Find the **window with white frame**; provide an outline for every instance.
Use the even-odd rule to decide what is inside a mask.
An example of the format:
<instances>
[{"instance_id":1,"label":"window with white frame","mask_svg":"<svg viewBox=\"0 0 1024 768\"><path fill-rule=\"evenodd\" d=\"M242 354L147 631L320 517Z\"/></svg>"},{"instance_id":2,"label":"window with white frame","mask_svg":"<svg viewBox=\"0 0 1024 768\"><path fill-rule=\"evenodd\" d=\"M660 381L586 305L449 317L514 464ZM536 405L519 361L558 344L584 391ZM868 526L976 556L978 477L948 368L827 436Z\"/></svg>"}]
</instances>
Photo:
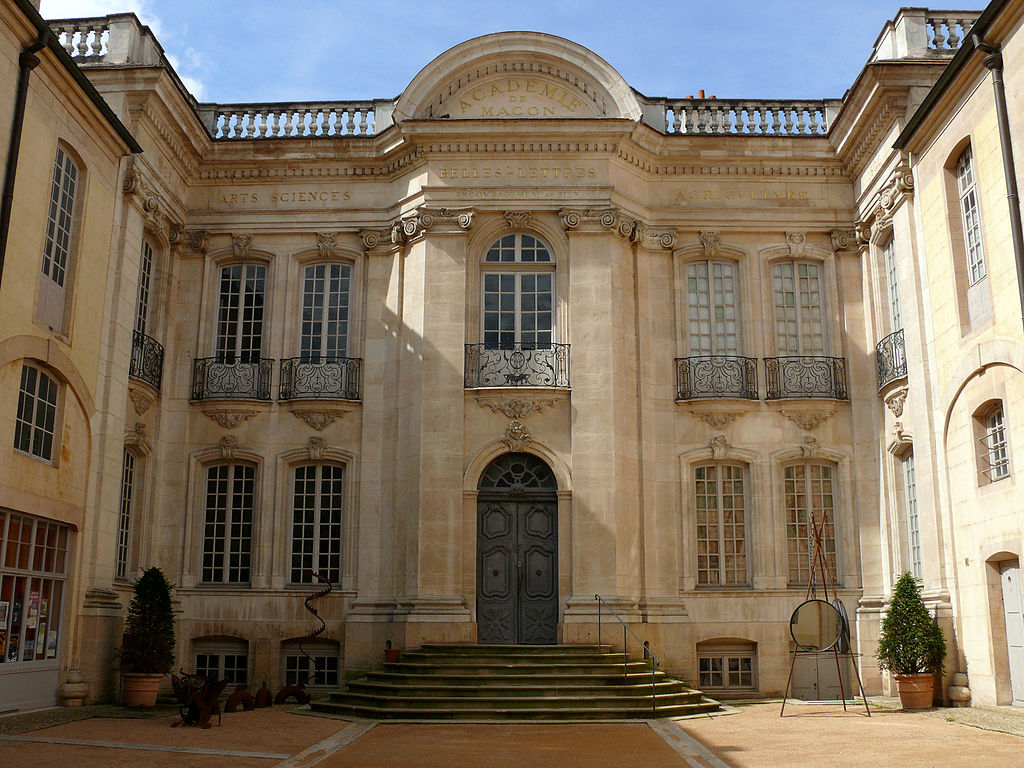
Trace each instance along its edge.
<instances>
[{"instance_id":1,"label":"window with white frame","mask_svg":"<svg viewBox=\"0 0 1024 768\"><path fill-rule=\"evenodd\" d=\"M345 474L343 466L331 464L296 465L293 474L293 494L291 583L314 583L314 571L337 585L341 579L341 555L345 501Z\"/></svg>"},{"instance_id":2,"label":"window with white frame","mask_svg":"<svg viewBox=\"0 0 1024 768\"><path fill-rule=\"evenodd\" d=\"M251 556L256 467L248 464L225 464L209 466L206 473L205 504L202 550L202 582L209 583L247 584L250 580Z\"/></svg>"},{"instance_id":3,"label":"window with white frame","mask_svg":"<svg viewBox=\"0 0 1024 768\"><path fill-rule=\"evenodd\" d=\"M63 599L67 575L70 527L57 522L15 513L0 509L0 664L53 661L57 657L62 629Z\"/></svg>"},{"instance_id":4,"label":"window with white frame","mask_svg":"<svg viewBox=\"0 0 1024 768\"><path fill-rule=\"evenodd\" d=\"M15 449L47 461L52 459L57 414L58 392L57 382L40 369L32 365L23 364L19 389L18 405L16 415L14 445Z\"/></svg>"},{"instance_id":5,"label":"window with white frame","mask_svg":"<svg viewBox=\"0 0 1024 768\"><path fill-rule=\"evenodd\" d=\"M303 684L307 687L336 687L339 682L339 668L340 644L329 641L305 641L301 645L299 640L290 640L282 643L281 652L284 669L283 673L285 684Z\"/></svg>"},{"instance_id":6,"label":"window with white frame","mask_svg":"<svg viewBox=\"0 0 1024 768\"><path fill-rule=\"evenodd\" d=\"M141 334L147 334L151 295L152 266L153 262L153 248L148 240L143 239L141 251L135 320L134 330Z\"/></svg>"},{"instance_id":7,"label":"window with white frame","mask_svg":"<svg viewBox=\"0 0 1024 768\"><path fill-rule=\"evenodd\" d=\"M976 182L971 147L967 147L959 157L956 163L956 174L962 227L967 260L969 285L973 285L985 277L987 273L986 268Z\"/></svg>"},{"instance_id":8,"label":"window with white frame","mask_svg":"<svg viewBox=\"0 0 1024 768\"><path fill-rule=\"evenodd\" d=\"M247 363L258 362L261 357L265 303L266 267L258 264L247 263L227 265L221 268L220 275L215 351L218 361L226 363Z\"/></svg>"},{"instance_id":9,"label":"window with white frame","mask_svg":"<svg viewBox=\"0 0 1024 768\"><path fill-rule=\"evenodd\" d=\"M819 584L826 580L833 586L838 580L836 554L834 489L833 484L833 466L809 462L789 465L783 468L784 496L787 538L788 583L792 585L807 585L812 578L811 568L814 564L813 580ZM820 561L815 558L820 537ZM824 576L820 570L824 564Z\"/></svg>"},{"instance_id":10,"label":"window with white frame","mask_svg":"<svg viewBox=\"0 0 1024 768\"><path fill-rule=\"evenodd\" d=\"M821 267L818 263L799 261L780 261L773 264L771 269L776 345L777 354L781 356L812 355L824 355L826 345L824 336Z\"/></svg>"},{"instance_id":11,"label":"window with white frame","mask_svg":"<svg viewBox=\"0 0 1024 768\"><path fill-rule=\"evenodd\" d=\"M890 322L890 333L902 329L902 325L895 251L895 238L891 237L882 248Z\"/></svg>"},{"instance_id":12,"label":"window with white frame","mask_svg":"<svg viewBox=\"0 0 1024 768\"><path fill-rule=\"evenodd\" d=\"M80 173L79 168L65 149L59 146L56 151L51 187L40 281L38 315L41 321L56 330L63 330L68 283L75 216L75 205Z\"/></svg>"},{"instance_id":13,"label":"window with white frame","mask_svg":"<svg viewBox=\"0 0 1024 768\"><path fill-rule=\"evenodd\" d=\"M748 583L746 535L746 508L744 486L744 469L741 465L715 464L695 468L696 535L697 557L697 583L702 586L742 586Z\"/></svg>"},{"instance_id":14,"label":"window with white frame","mask_svg":"<svg viewBox=\"0 0 1024 768\"><path fill-rule=\"evenodd\" d=\"M248 645L246 641L237 638L225 637L211 637L193 640L193 653L194 673L212 681L227 680L229 685L246 684L248 680Z\"/></svg>"},{"instance_id":15,"label":"window with white frame","mask_svg":"<svg viewBox=\"0 0 1024 768\"><path fill-rule=\"evenodd\" d=\"M740 342L738 311L738 289L737 264L730 262L697 261L687 265L687 308L689 335L689 351L692 356L725 355L734 356L739 354Z\"/></svg>"},{"instance_id":16,"label":"window with white frame","mask_svg":"<svg viewBox=\"0 0 1024 768\"><path fill-rule=\"evenodd\" d=\"M349 321L351 265L342 263L320 263L306 266L303 271L303 290L300 349L302 359L316 362L348 357Z\"/></svg>"},{"instance_id":17,"label":"window with white frame","mask_svg":"<svg viewBox=\"0 0 1024 768\"><path fill-rule=\"evenodd\" d=\"M131 524L135 490L135 478L136 458L130 451L125 450L123 456L123 463L116 546L115 575L116 579L126 579L128 574L130 549Z\"/></svg>"},{"instance_id":18,"label":"window with white frame","mask_svg":"<svg viewBox=\"0 0 1024 768\"><path fill-rule=\"evenodd\" d=\"M910 562L910 570L915 579L922 580L921 538L917 497L915 459L912 450L903 459L904 488L906 501L906 509L908 540L908 550Z\"/></svg>"},{"instance_id":19,"label":"window with white frame","mask_svg":"<svg viewBox=\"0 0 1024 768\"><path fill-rule=\"evenodd\" d=\"M981 434L978 439L979 447L979 455L982 475L991 483L1010 477L1010 465L1008 437L1004 421L1004 414L1002 403L997 401L986 408L975 417L981 428Z\"/></svg>"},{"instance_id":20,"label":"window with white frame","mask_svg":"<svg viewBox=\"0 0 1024 768\"><path fill-rule=\"evenodd\" d=\"M486 253L481 268L482 276L482 339L485 346L491 349L513 349L518 345L531 349L550 347L554 340L555 316L555 269L553 259L547 247L538 239L529 235L516 233L503 236L493 244Z\"/></svg>"},{"instance_id":21,"label":"window with white frame","mask_svg":"<svg viewBox=\"0 0 1024 768\"><path fill-rule=\"evenodd\" d=\"M735 691L739 692L756 690L758 686L757 677L757 644L743 641L708 641L697 645L699 689L704 690L714 690L724 692Z\"/></svg>"}]
</instances>

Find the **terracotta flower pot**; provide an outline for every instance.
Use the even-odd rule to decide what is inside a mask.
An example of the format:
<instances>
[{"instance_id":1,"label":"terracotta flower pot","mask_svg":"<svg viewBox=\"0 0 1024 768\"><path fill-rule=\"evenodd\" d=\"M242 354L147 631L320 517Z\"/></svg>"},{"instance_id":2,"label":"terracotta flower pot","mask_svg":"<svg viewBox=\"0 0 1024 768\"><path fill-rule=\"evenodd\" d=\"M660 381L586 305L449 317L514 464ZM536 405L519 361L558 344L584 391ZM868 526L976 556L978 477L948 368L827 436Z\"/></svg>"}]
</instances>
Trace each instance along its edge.
<instances>
[{"instance_id":1,"label":"terracotta flower pot","mask_svg":"<svg viewBox=\"0 0 1024 768\"><path fill-rule=\"evenodd\" d=\"M930 708L933 704L934 675L930 673L921 673L923 674L893 675L897 685L899 695L903 709L921 709Z\"/></svg>"},{"instance_id":2,"label":"terracotta flower pot","mask_svg":"<svg viewBox=\"0 0 1024 768\"><path fill-rule=\"evenodd\" d=\"M385 663L391 663L399 661L401 649L387 649L384 651L385 657Z\"/></svg>"},{"instance_id":3,"label":"terracotta flower pot","mask_svg":"<svg viewBox=\"0 0 1024 768\"><path fill-rule=\"evenodd\" d=\"M158 691L165 676L160 674L132 673L122 673L125 705L129 707L155 707Z\"/></svg>"}]
</instances>

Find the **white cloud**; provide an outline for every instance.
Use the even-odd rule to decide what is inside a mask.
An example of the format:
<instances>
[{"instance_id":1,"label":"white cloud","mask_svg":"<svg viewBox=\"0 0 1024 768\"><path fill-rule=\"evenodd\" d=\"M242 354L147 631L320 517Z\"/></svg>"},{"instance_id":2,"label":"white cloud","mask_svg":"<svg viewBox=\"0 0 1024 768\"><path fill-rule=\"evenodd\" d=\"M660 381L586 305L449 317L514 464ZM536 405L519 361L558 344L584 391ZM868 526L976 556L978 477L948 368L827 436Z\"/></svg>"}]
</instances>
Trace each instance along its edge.
<instances>
[{"instance_id":1,"label":"white cloud","mask_svg":"<svg viewBox=\"0 0 1024 768\"><path fill-rule=\"evenodd\" d=\"M184 53L188 58L188 63L187 67L183 67L180 61L175 55L168 53L166 54L168 61L178 74L182 82L189 91L197 100L202 101L205 95L205 85L202 80L195 76L186 74L184 69L193 69L202 68L202 58L199 53L190 48Z\"/></svg>"}]
</instances>

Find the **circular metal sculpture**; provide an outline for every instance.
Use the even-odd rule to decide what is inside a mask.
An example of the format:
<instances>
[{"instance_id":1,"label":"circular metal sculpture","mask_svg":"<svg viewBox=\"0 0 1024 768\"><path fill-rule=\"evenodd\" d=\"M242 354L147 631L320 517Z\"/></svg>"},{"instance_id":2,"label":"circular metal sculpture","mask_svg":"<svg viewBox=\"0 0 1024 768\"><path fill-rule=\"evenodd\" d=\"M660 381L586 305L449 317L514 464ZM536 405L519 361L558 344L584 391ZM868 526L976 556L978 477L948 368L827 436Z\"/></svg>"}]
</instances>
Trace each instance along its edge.
<instances>
[{"instance_id":1,"label":"circular metal sculpture","mask_svg":"<svg viewBox=\"0 0 1024 768\"><path fill-rule=\"evenodd\" d=\"M804 651L829 651L838 644L843 636L844 624L841 613L834 605L823 600L812 599L800 604L793 612L790 623L791 634L798 647Z\"/></svg>"}]
</instances>

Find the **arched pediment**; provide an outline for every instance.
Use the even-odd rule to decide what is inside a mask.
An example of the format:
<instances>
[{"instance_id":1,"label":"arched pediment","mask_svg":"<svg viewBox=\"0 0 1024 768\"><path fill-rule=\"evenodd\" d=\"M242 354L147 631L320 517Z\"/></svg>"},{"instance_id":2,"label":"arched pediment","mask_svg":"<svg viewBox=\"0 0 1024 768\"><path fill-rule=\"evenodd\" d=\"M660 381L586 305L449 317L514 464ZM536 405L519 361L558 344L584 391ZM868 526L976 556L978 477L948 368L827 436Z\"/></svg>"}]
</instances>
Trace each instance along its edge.
<instances>
[{"instance_id":1,"label":"arched pediment","mask_svg":"<svg viewBox=\"0 0 1024 768\"><path fill-rule=\"evenodd\" d=\"M407 119L617 118L640 120L641 109L633 91L619 74L599 56L579 45L563 38L535 32L503 32L475 38L450 49L436 58L415 76L395 105L394 118L397 123Z\"/></svg>"}]
</instances>

